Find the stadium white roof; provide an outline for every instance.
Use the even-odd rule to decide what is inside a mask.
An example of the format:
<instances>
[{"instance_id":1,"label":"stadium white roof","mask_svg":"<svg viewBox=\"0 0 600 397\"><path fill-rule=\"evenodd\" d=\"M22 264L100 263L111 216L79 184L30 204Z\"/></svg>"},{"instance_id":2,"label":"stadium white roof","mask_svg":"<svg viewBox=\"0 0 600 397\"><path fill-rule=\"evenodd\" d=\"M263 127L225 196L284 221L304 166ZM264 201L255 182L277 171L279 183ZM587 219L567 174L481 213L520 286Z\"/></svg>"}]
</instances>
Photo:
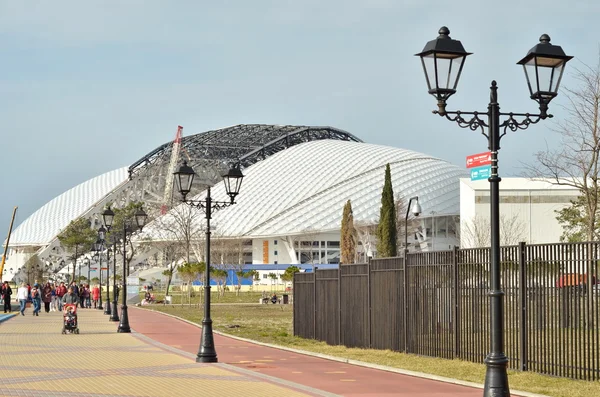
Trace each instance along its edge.
<instances>
[{"instance_id":1,"label":"stadium white roof","mask_svg":"<svg viewBox=\"0 0 600 397\"><path fill-rule=\"evenodd\" d=\"M63 193L47 203L31 215L15 229L11 237L10 246L14 247L23 246L42 246L48 244L73 220L78 218L117 187L127 181L128 177L127 166L98 176L80 184Z\"/></svg>"},{"instance_id":2,"label":"stadium white roof","mask_svg":"<svg viewBox=\"0 0 600 397\"><path fill-rule=\"evenodd\" d=\"M321 140L300 144L277 153L245 169L245 176L236 205L213 213L213 223L216 227L217 235L225 237L263 237L292 235L339 230L343 206L347 200L351 199L355 222L377 223L378 219L386 163L390 164L393 188L396 196L401 195L407 202L410 197L418 196L424 215L435 211L436 216L459 214L459 179L469 175L466 171L443 160L420 153L392 147L356 142L329 140ZM212 189L212 200L227 200L222 182ZM205 223L204 216L196 218L196 222ZM204 192L195 198L204 199ZM146 232L151 235L151 226Z\"/></svg>"}]
</instances>

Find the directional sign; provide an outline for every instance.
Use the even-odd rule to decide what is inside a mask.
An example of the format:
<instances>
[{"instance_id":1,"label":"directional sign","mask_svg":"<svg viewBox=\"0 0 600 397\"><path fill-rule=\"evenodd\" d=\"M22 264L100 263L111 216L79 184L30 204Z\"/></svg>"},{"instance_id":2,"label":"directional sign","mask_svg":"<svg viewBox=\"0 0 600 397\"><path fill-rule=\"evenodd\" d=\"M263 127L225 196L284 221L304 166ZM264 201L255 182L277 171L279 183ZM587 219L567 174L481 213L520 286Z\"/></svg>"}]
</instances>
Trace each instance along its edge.
<instances>
[{"instance_id":1,"label":"directional sign","mask_svg":"<svg viewBox=\"0 0 600 397\"><path fill-rule=\"evenodd\" d=\"M487 179L491 176L491 166L489 165L487 166L473 168L470 170L471 180L472 181Z\"/></svg>"},{"instance_id":2,"label":"directional sign","mask_svg":"<svg viewBox=\"0 0 600 397\"><path fill-rule=\"evenodd\" d=\"M108 268L106 267L102 267L101 270L108 270Z\"/></svg>"},{"instance_id":3,"label":"directional sign","mask_svg":"<svg viewBox=\"0 0 600 397\"><path fill-rule=\"evenodd\" d=\"M492 164L491 163L491 152L487 152L471 155L466 157L466 168L472 168L479 167Z\"/></svg>"}]
</instances>

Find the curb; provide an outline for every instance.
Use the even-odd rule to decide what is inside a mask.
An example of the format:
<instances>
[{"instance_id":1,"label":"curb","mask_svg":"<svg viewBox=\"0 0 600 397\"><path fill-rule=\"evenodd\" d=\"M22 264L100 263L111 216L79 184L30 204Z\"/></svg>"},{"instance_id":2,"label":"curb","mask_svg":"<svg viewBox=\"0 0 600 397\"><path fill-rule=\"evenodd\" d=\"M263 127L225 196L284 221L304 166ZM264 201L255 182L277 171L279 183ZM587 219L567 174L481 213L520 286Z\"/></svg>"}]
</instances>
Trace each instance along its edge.
<instances>
[{"instance_id":1,"label":"curb","mask_svg":"<svg viewBox=\"0 0 600 397\"><path fill-rule=\"evenodd\" d=\"M228 334L213 330L213 333L225 337L257 345L291 352L338 362L374 369L415 377L474 388L483 389L485 385L481 384L424 373L364 362L357 360L337 357L293 348L256 341ZM138 307L134 307L137 309L147 310L159 313L170 317L175 318L201 329L200 325L195 323L171 314L149 309ZM545 395L516 390L511 390L510 394L523 397L550 397Z\"/></svg>"},{"instance_id":2,"label":"curb","mask_svg":"<svg viewBox=\"0 0 600 397\"><path fill-rule=\"evenodd\" d=\"M10 314L4 314L0 315L0 323L1 323L8 320L13 317L17 315L12 313Z\"/></svg>"}]
</instances>

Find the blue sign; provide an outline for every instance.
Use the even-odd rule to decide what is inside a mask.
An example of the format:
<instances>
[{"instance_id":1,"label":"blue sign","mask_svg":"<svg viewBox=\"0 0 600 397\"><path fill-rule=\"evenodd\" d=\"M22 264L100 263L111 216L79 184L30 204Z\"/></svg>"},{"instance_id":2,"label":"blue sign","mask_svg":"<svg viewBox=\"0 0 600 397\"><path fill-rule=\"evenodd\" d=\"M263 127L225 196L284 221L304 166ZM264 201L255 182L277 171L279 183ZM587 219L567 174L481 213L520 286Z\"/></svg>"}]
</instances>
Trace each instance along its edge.
<instances>
[{"instance_id":1,"label":"blue sign","mask_svg":"<svg viewBox=\"0 0 600 397\"><path fill-rule=\"evenodd\" d=\"M470 169L471 181L486 179L488 179L491 175L491 165L487 165L489 166L484 166Z\"/></svg>"}]
</instances>

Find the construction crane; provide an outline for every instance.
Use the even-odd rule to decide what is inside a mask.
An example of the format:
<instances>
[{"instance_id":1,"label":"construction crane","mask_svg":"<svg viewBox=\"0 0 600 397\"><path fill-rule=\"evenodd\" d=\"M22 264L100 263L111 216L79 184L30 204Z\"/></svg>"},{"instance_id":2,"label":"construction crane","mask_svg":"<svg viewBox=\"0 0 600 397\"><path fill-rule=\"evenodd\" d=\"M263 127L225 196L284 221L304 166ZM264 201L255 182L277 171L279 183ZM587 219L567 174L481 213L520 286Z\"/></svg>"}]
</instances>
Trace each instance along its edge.
<instances>
[{"instance_id":1,"label":"construction crane","mask_svg":"<svg viewBox=\"0 0 600 397\"><path fill-rule=\"evenodd\" d=\"M174 173L176 169L179 156L180 147L183 127L178 125L176 136L173 142L170 161L166 176L165 187L163 198L163 203L161 207L161 214L163 215L167 213L172 199L172 194L174 178Z\"/></svg>"},{"instance_id":2,"label":"construction crane","mask_svg":"<svg viewBox=\"0 0 600 397\"><path fill-rule=\"evenodd\" d=\"M13 210L12 218L10 224L5 246L0 265L0 281L2 278L3 272L4 270L4 266L6 261L6 257L10 239L14 222L15 216L18 208L16 205Z\"/></svg>"}]
</instances>

